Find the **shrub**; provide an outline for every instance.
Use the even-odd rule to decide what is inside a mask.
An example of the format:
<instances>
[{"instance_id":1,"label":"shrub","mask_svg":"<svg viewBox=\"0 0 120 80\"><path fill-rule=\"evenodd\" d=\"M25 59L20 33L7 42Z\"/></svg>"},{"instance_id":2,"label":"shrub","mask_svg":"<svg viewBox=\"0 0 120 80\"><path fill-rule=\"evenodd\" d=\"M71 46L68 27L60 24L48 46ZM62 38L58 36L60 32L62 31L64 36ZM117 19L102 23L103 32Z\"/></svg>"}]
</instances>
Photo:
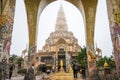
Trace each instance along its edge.
<instances>
[{"instance_id":1,"label":"shrub","mask_svg":"<svg viewBox=\"0 0 120 80\"><path fill-rule=\"evenodd\" d=\"M23 75L25 74L26 70L27 69L19 69L17 73Z\"/></svg>"}]
</instances>

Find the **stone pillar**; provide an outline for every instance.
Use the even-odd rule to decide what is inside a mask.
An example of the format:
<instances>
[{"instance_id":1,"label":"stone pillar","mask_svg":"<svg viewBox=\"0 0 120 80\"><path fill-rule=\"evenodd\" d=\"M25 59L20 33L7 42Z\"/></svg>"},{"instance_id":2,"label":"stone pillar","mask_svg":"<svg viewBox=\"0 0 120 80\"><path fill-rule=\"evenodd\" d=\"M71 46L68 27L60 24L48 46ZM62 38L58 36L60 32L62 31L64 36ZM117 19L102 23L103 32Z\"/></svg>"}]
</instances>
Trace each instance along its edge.
<instances>
[{"instance_id":1,"label":"stone pillar","mask_svg":"<svg viewBox=\"0 0 120 80\"><path fill-rule=\"evenodd\" d=\"M93 46L91 47L87 47L87 51L88 63L89 76L90 80L94 78L96 67L96 58L94 52L95 52Z\"/></svg>"},{"instance_id":2,"label":"stone pillar","mask_svg":"<svg viewBox=\"0 0 120 80\"><path fill-rule=\"evenodd\" d=\"M69 61L68 56L68 52L67 49L65 54L66 62L66 70L68 73L68 69L69 63L68 65Z\"/></svg>"},{"instance_id":3,"label":"stone pillar","mask_svg":"<svg viewBox=\"0 0 120 80\"><path fill-rule=\"evenodd\" d=\"M94 72L96 68L96 62L94 60L95 56L94 47L94 34L95 20L96 12L97 4L98 0L81 0L83 5L84 11L84 18L85 22L86 36L86 42L87 50L88 64L89 76L90 80L94 80L92 79L94 76Z\"/></svg>"},{"instance_id":4,"label":"stone pillar","mask_svg":"<svg viewBox=\"0 0 120 80\"><path fill-rule=\"evenodd\" d=\"M117 74L120 76L120 43L119 45L120 41L120 2L119 4L120 0L107 0L107 5L108 15L110 27L111 36L113 45L113 54L115 59L116 69Z\"/></svg>"},{"instance_id":5,"label":"stone pillar","mask_svg":"<svg viewBox=\"0 0 120 80\"><path fill-rule=\"evenodd\" d=\"M54 54L52 55L52 59L53 63L52 61L52 67L51 68L52 72L54 72L56 68L55 64L56 66L56 54Z\"/></svg>"},{"instance_id":6,"label":"stone pillar","mask_svg":"<svg viewBox=\"0 0 120 80\"><path fill-rule=\"evenodd\" d=\"M36 46L32 46L34 47L30 47L28 53L28 64L32 64L30 63L35 62L35 58L34 57L36 53Z\"/></svg>"},{"instance_id":7,"label":"stone pillar","mask_svg":"<svg viewBox=\"0 0 120 80\"><path fill-rule=\"evenodd\" d=\"M0 0L0 16L2 12L2 0Z\"/></svg>"},{"instance_id":8,"label":"stone pillar","mask_svg":"<svg viewBox=\"0 0 120 80\"><path fill-rule=\"evenodd\" d=\"M58 47L56 47L56 50L55 61L56 59L55 64L56 62L55 67L56 71L58 71Z\"/></svg>"},{"instance_id":9,"label":"stone pillar","mask_svg":"<svg viewBox=\"0 0 120 80\"><path fill-rule=\"evenodd\" d=\"M6 59L8 60L10 53L11 40L12 36L13 27L14 19L15 6L16 0L6 0L5 4L4 2L4 8L3 6L2 11L0 17L0 42L3 48L2 47L1 54L1 59L4 57L8 58ZM1 5L2 4L3 4L1 1L0 7Z\"/></svg>"},{"instance_id":10,"label":"stone pillar","mask_svg":"<svg viewBox=\"0 0 120 80\"><path fill-rule=\"evenodd\" d=\"M66 71L69 72L70 66L70 53L69 55L68 51L66 51Z\"/></svg>"},{"instance_id":11,"label":"stone pillar","mask_svg":"<svg viewBox=\"0 0 120 80\"><path fill-rule=\"evenodd\" d=\"M38 22L39 18L39 17L45 7L51 2L53 1L51 0L47 1L49 0L33 0L35 1L31 0L24 0L26 9L27 17L28 25L29 39L29 49L31 49L31 48L36 46L37 38L38 23L39 21ZM30 57L32 57L30 53L29 52L28 59L29 57L28 62L30 59Z\"/></svg>"},{"instance_id":12,"label":"stone pillar","mask_svg":"<svg viewBox=\"0 0 120 80\"><path fill-rule=\"evenodd\" d=\"M29 64L32 60L33 62L33 58L32 58L35 52L36 53L35 49L36 50L37 33L37 18L38 12L39 4L41 0L34 0L36 1L28 0L24 0L26 9L27 16L28 26L29 40L29 45L28 58Z\"/></svg>"}]
</instances>

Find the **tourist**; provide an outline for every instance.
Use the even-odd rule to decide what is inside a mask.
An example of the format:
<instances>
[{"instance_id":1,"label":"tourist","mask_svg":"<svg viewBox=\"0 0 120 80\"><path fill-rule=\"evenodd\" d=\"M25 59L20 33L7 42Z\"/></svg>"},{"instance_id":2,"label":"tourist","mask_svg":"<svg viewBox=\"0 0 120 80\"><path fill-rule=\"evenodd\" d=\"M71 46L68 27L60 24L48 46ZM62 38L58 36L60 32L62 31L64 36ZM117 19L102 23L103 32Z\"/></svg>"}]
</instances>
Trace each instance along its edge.
<instances>
[{"instance_id":1,"label":"tourist","mask_svg":"<svg viewBox=\"0 0 120 80\"><path fill-rule=\"evenodd\" d=\"M0 80L2 80L2 63L0 61Z\"/></svg>"},{"instance_id":2,"label":"tourist","mask_svg":"<svg viewBox=\"0 0 120 80\"><path fill-rule=\"evenodd\" d=\"M1 66L2 67L1 70L2 75L0 76L2 76L1 80L6 80L7 74L6 76L7 72L7 61L6 56L2 59Z\"/></svg>"},{"instance_id":3,"label":"tourist","mask_svg":"<svg viewBox=\"0 0 120 80\"><path fill-rule=\"evenodd\" d=\"M28 69L26 72L24 79L25 80L36 80L35 72L34 65L33 63Z\"/></svg>"},{"instance_id":4,"label":"tourist","mask_svg":"<svg viewBox=\"0 0 120 80\"><path fill-rule=\"evenodd\" d=\"M14 67L14 65L12 64L10 64L9 71L9 79L11 80L12 75Z\"/></svg>"},{"instance_id":5,"label":"tourist","mask_svg":"<svg viewBox=\"0 0 120 80\"><path fill-rule=\"evenodd\" d=\"M43 76L42 79L45 79L46 75L46 65L44 63L41 68L42 76Z\"/></svg>"},{"instance_id":6,"label":"tourist","mask_svg":"<svg viewBox=\"0 0 120 80\"><path fill-rule=\"evenodd\" d=\"M81 71L82 75L82 78L85 79L86 78L86 74L85 67L82 67L82 73Z\"/></svg>"},{"instance_id":7,"label":"tourist","mask_svg":"<svg viewBox=\"0 0 120 80\"><path fill-rule=\"evenodd\" d=\"M75 59L72 63L73 72L74 78L77 78L78 66L76 61Z\"/></svg>"},{"instance_id":8,"label":"tourist","mask_svg":"<svg viewBox=\"0 0 120 80\"><path fill-rule=\"evenodd\" d=\"M59 64L58 66L58 72L59 72L61 67L60 66Z\"/></svg>"},{"instance_id":9,"label":"tourist","mask_svg":"<svg viewBox=\"0 0 120 80\"><path fill-rule=\"evenodd\" d=\"M46 73L46 65L44 63L41 68L43 69L41 69L42 73Z\"/></svg>"},{"instance_id":10,"label":"tourist","mask_svg":"<svg viewBox=\"0 0 120 80\"><path fill-rule=\"evenodd\" d=\"M28 74L29 76L28 72L28 71L29 70L25 69L25 75L23 80L28 80Z\"/></svg>"}]
</instances>

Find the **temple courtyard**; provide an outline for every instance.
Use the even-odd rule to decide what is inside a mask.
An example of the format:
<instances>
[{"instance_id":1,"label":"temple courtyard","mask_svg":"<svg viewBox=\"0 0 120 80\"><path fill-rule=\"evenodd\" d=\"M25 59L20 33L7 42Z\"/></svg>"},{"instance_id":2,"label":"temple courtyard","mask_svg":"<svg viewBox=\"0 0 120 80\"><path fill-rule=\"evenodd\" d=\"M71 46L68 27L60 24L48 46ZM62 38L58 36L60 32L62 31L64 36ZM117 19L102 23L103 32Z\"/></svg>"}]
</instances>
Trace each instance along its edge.
<instances>
[{"instance_id":1,"label":"temple courtyard","mask_svg":"<svg viewBox=\"0 0 120 80\"><path fill-rule=\"evenodd\" d=\"M83 80L81 76L78 77L78 79L74 79L73 74L72 73L68 73L61 72L57 73L51 73L50 75L46 75L45 78L46 79L43 79L43 75L36 76L36 80ZM12 79L10 80L23 80L24 76L20 76L16 77L12 77Z\"/></svg>"}]
</instances>

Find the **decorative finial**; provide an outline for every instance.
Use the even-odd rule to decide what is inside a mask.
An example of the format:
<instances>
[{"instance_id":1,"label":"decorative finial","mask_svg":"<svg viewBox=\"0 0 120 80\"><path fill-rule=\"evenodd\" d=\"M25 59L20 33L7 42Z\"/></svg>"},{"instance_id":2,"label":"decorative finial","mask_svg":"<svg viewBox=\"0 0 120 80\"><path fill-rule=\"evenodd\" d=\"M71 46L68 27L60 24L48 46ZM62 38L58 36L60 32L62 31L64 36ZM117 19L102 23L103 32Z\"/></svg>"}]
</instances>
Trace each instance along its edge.
<instances>
[{"instance_id":1,"label":"decorative finial","mask_svg":"<svg viewBox=\"0 0 120 80\"><path fill-rule=\"evenodd\" d=\"M105 59L104 68L110 67L109 66L109 65Z\"/></svg>"}]
</instances>

